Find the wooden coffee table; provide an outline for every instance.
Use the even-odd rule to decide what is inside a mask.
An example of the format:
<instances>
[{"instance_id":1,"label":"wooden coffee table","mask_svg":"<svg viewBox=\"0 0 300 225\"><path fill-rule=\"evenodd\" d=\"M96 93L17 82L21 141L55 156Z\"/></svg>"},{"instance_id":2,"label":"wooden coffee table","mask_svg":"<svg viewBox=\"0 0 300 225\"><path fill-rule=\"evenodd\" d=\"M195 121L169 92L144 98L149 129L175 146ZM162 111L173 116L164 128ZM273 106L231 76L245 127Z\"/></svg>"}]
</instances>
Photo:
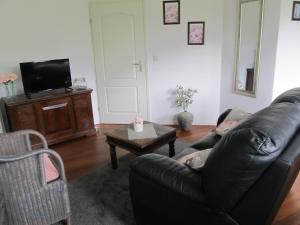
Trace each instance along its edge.
<instances>
[{"instance_id":1,"label":"wooden coffee table","mask_svg":"<svg viewBox=\"0 0 300 225\"><path fill-rule=\"evenodd\" d=\"M166 144L169 144L169 156L172 157L175 155L175 151L174 144L176 140L176 129L170 127L152 123L157 134L156 138L141 139L131 140L128 139L128 125L121 128L112 130L105 133L107 142L110 147L110 152L112 167L114 169L118 168L118 164L116 152L116 147L119 147L125 149L134 154L139 155L150 153L156 149ZM150 123L149 121L144 123Z\"/></svg>"}]
</instances>

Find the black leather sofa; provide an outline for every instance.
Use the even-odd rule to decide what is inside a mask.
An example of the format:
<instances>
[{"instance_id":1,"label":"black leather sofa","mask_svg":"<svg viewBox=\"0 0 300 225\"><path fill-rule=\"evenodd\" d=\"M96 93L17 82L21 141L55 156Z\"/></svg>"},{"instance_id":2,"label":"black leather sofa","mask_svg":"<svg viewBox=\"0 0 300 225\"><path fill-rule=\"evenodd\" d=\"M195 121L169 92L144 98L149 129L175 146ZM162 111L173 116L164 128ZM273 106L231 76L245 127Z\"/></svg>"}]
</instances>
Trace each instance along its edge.
<instances>
[{"instance_id":1,"label":"black leather sofa","mask_svg":"<svg viewBox=\"0 0 300 225\"><path fill-rule=\"evenodd\" d=\"M288 91L280 96L268 107L256 113L222 137L212 136L192 147L200 149L214 146L212 151L203 168L197 171L191 169L171 158L155 154L150 154L138 157L131 163L130 178L130 192L137 225L243 225L266 225L271 224L279 208L298 175L300 162L300 135L299 131L300 121L300 88ZM226 113L219 118L220 123Z\"/></svg>"}]
</instances>

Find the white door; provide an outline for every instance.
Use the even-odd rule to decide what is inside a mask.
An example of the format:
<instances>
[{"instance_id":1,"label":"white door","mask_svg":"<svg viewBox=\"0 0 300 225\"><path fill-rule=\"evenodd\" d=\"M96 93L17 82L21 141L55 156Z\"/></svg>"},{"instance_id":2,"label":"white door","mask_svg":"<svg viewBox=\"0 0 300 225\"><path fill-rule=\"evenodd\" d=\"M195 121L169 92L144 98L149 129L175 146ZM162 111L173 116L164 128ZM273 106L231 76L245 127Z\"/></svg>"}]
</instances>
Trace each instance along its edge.
<instances>
[{"instance_id":1,"label":"white door","mask_svg":"<svg viewBox=\"0 0 300 225\"><path fill-rule=\"evenodd\" d=\"M145 51L143 21L143 8L141 0L119 0L121 1L101 2L97 2L91 3L90 8L95 60L97 79L98 96L100 100L100 117L102 123L128 123L133 121L134 116L139 115L146 119L148 110L147 95L147 86L145 66Z\"/></svg>"}]
</instances>

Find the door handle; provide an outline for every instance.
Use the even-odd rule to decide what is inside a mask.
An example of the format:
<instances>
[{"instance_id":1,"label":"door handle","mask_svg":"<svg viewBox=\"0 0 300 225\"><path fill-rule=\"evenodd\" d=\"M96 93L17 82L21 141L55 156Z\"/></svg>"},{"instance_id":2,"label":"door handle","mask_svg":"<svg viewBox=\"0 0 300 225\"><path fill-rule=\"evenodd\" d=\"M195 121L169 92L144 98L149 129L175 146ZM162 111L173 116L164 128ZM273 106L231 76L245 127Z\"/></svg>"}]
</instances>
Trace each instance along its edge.
<instances>
[{"instance_id":1,"label":"door handle","mask_svg":"<svg viewBox=\"0 0 300 225\"><path fill-rule=\"evenodd\" d=\"M139 71L142 72L142 63L140 62L136 63L131 64L134 66L139 66Z\"/></svg>"},{"instance_id":2,"label":"door handle","mask_svg":"<svg viewBox=\"0 0 300 225\"><path fill-rule=\"evenodd\" d=\"M67 103L64 103L60 104L50 106L44 107L43 106L42 110L46 111L55 109L62 108L67 106Z\"/></svg>"}]
</instances>

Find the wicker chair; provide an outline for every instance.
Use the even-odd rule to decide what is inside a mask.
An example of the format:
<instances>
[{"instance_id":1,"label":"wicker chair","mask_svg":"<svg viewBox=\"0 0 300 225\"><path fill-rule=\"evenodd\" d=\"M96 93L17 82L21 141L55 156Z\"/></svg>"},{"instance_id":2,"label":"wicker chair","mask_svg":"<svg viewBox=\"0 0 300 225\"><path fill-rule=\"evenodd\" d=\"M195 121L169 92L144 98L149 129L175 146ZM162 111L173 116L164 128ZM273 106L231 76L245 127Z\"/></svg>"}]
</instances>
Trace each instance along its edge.
<instances>
[{"instance_id":1,"label":"wicker chair","mask_svg":"<svg viewBox=\"0 0 300 225\"><path fill-rule=\"evenodd\" d=\"M70 207L66 180L63 163L59 155L55 152L49 149L45 138L38 132L31 130L25 130L4 134L0 134L0 223L10 225L47 225L62 222L70 225ZM59 178L49 183L46 182L45 177L43 154L48 154L54 161L59 171ZM32 150L30 137L39 138L43 145L43 149Z\"/></svg>"}]
</instances>

